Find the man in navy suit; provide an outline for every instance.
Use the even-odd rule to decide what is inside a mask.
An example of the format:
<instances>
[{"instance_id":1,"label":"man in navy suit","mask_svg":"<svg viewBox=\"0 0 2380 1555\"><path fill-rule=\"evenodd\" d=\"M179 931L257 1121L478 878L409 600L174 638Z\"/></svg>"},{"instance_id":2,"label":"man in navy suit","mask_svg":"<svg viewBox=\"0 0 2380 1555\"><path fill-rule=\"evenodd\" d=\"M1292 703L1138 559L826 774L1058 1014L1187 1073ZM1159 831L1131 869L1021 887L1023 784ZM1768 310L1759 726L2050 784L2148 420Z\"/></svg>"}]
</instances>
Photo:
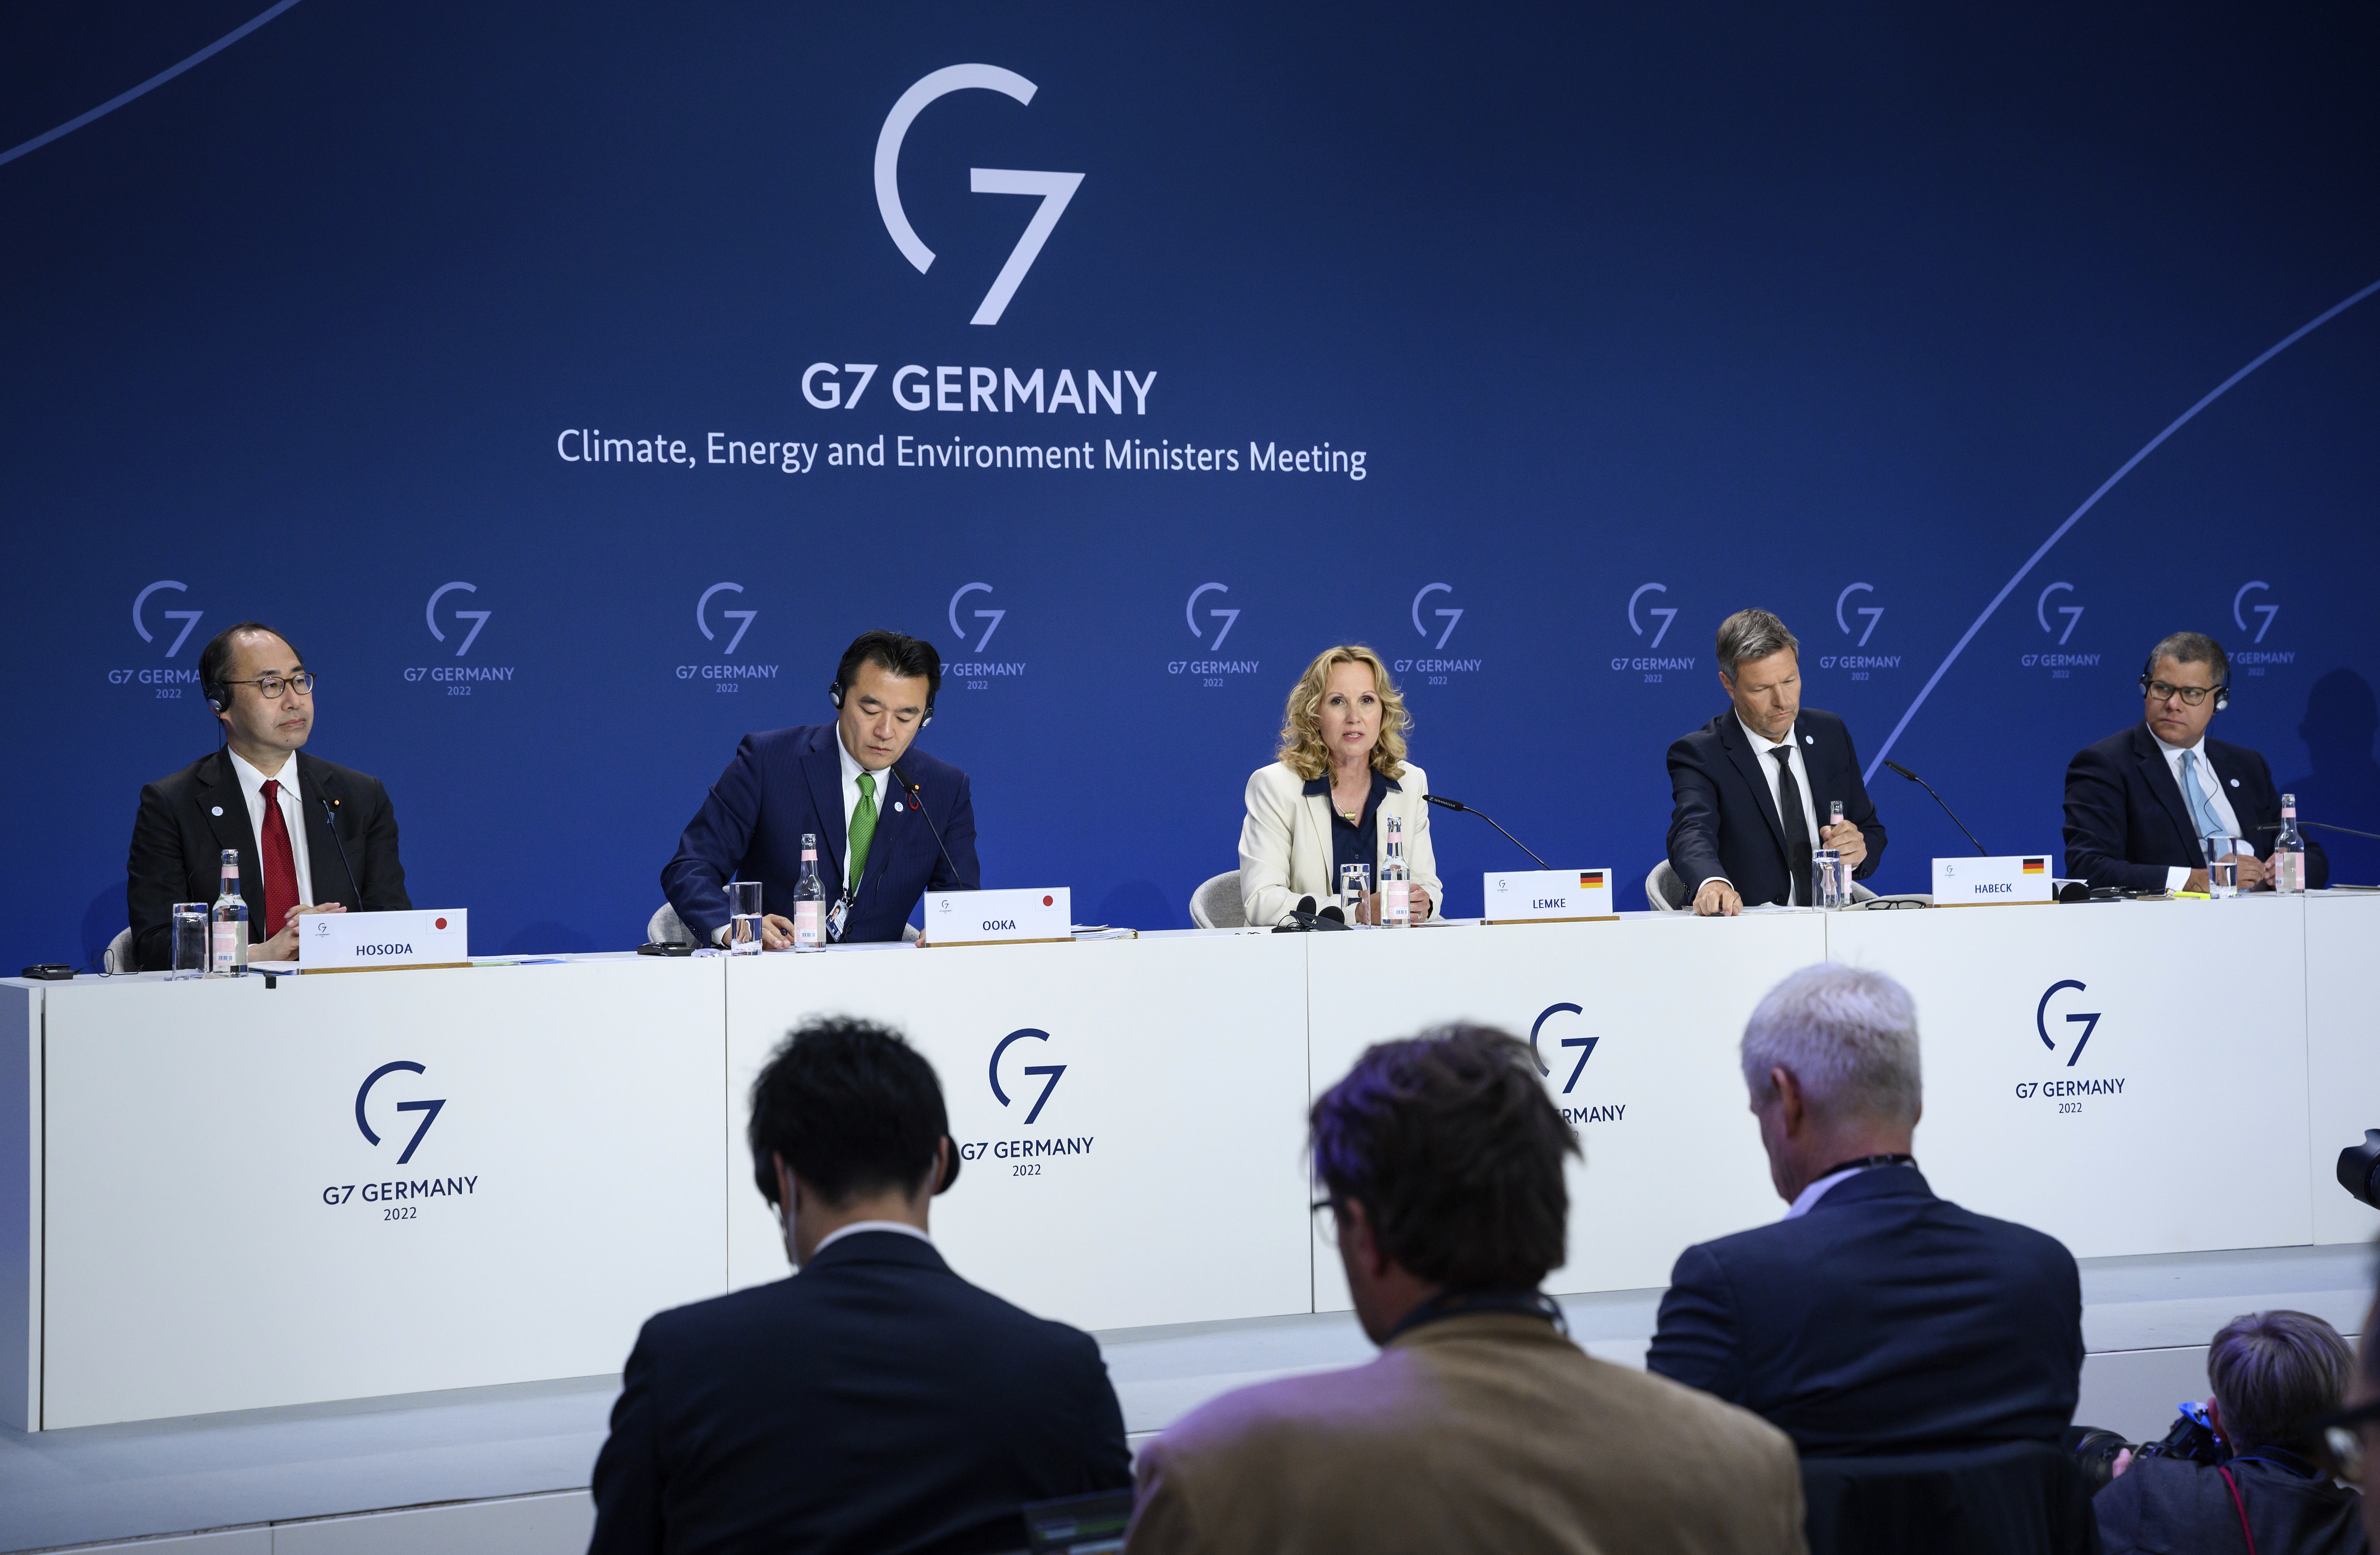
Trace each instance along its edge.
<instances>
[{"instance_id":1,"label":"man in navy suit","mask_svg":"<svg viewBox=\"0 0 2380 1555\"><path fill-rule=\"evenodd\" d=\"M1673 816L1668 837L1668 857L1697 915L1734 916L1745 902L1809 905L1813 853L1818 845L1838 849L1855 879L1864 879L1876 869L1888 839L1863 782L1853 746L1842 720L1830 712L1801 709L1797 640L1778 616L1751 608L1728 617L1717 633L1718 665L1732 708L1670 746L1667 759L1673 788ZM1840 822L1826 820L1835 800L1843 806Z\"/></svg>"},{"instance_id":2,"label":"man in navy suit","mask_svg":"<svg viewBox=\"0 0 2380 1555\"><path fill-rule=\"evenodd\" d=\"M1094 1340L1076 1330L1036 1318L967 1283L948 1268L929 1236L929 1205L959 1173L941 1093L930 1064L895 1034L860 1020L815 1020L794 1033L753 1083L748 1135L757 1185L782 1216L794 1277L660 1314L643 1325L591 1480L597 1517L589 1555L783 1550L816 1555L948 1555L1022 1549L1024 1503L1129 1487L1132 1476L1120 1409Z\"/></svg>"},{"instance_id":3,"label":"man in navy suit","mask_svg":"<svg viewBox=\"0 0 2380 1555\"><path fill-rule=\"evenodd\" d=\"M2233 853L2240 890L2271 887L2273 846L2282 807L2266 759L2254 750L2205 737L2214 715L2228 706L2228 660L2219 642L2200 633L2180 631L2157 643L2140 678L2145 703L2143 722L2084 748L2071 759L2065 781L2066 870L2094 886L2149 891L2207 891L2209 871L2202 838L2217 835L2245 838L2251 850ZM2320 844L2308 838L2304 852L2305 888L2326 886L2330 869Z\"/></svg>"},{"instance_id":4,"label":"man in navy suit","mask_svg":"<svg viewBox=\"0 0 2380 1555\"><path fill-rule=\"evenodd\" d=\"M1954 1451L2030 1440L2056 1444L2071 1419L2083 1356L2078 1266L2061 1244L2037 1231L1970 1212L1934 1196L1910 1151L1922 1104L1916 1013L1906 990L1878 972L1824 963L1790 976L1755 1008L1742 1042L1742 1063L1778 1194L1791 1204L1782 1221L1686 1249L1676 1264L1646 1362L1649 1369L1755 1411L1791 1436L1804 1458Z\"/></svg>"},{"instance_id":5,"label":"man in navy suit","mask_svg":"<svg viewBox=\"0 0 2380 1555\"><path fill-rule=\"evenodd\" d=\"M980 882L969 781L965 772L911 746L932 714L942 666L933 645L902 634L879 630L864 633L845 650L831 693L836 722L749 734L682 835L678 851L662 873L662 889L679 918L705 942L719 942L730 921L723 888L730 880L757 880L763 885L763 948L779 951L793 945L792 902L801 875L801 836L815 835L832 937L846 942L896 941L922 895L929 891L975 890Z\"/></svg>"}]
</instances>

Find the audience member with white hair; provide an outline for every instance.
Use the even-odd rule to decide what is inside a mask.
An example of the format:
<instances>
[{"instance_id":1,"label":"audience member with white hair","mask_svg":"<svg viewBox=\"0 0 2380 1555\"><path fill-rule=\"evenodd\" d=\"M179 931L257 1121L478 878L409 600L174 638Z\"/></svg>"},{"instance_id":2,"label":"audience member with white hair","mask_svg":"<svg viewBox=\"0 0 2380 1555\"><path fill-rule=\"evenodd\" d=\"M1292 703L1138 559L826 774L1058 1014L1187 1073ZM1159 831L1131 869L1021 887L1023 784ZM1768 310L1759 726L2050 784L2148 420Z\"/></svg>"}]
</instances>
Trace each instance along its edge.
<instances>
[{"instance_id":1,"label":"audience member with white hair","mask_svg":"<svg viewBox=\"0 0 2380 1555\"><path fill-rule=\"evenodd\" d=\"M1973 1213L1935 1196L1911 1152L1923 1102L1916 1012L1908 991L1882 973L1825 963L1788 977L1755 1010L1742 1040L1742 1064L1776 1191L1791 1206L1781 1221L1688 1248L1677 1261L1647 1360L1649 1369L1755 1411L1791 1436L1804 1458L1962 1450L2031 1440L2057 1445L2074 1411L2083 1355L2078 1267L2065 1247L2041 1232Z\"/></svg>"},{"instance_id":2,"label":"audience member with white hair","mask_svg":"<svg viewBox=\"0 0 2380 1555\"><path fill-rule=\"evenodd\" d=\"M2114 1479L2094 1501L2107 1555L2145 1555L2165 1550L2228 1549L2245 1541L2259 1555L2368 1555L2362 1495L2333 1479L2321 1421L2339 1412L2354 1372L2354 1360L2343 1337L2325 1319L2298 1311L2276 1310L2236 1318L2214 1337L2208 1354L2207 1422L2231 1455L2213 1465L2173 1457L2117 1458Z\"/></svg>"}]
</instances>

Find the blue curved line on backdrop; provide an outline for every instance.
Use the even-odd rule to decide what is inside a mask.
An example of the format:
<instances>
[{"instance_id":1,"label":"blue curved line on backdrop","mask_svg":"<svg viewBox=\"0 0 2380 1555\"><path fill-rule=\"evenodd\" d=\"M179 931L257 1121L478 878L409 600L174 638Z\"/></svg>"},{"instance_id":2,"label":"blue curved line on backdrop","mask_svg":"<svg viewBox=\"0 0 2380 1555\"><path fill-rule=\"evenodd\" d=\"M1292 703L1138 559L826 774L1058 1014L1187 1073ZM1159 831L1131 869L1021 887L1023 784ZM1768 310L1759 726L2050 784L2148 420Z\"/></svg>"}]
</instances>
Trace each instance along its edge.
<instances>
[{"instance_id":1,"label":"blue curved line on backdrop","mask_svg":"<svg viewBox=\"0 0 2380 1555\"><path fill-rule=\"evenodd\" d=\"M154 90L236 43L298 4L298 0L282 0L236 30L170 67L75 118L0 154L0 166L75 131Z\"/></svg>"},{"instance_id":2,"label":"blue curved line on backdrop","mask_svg":"<svg viewBox=\"0 0 2380 1555\"><path fill-rule=\"evenodd\" d=\"M2132 456L2058 527L1992 600L1926 682L1863 773L1863 782L1872 782L1900 736L1942 677L1977 633L2035 565L2111 490L2155 450L2215 401L2282 351L2351 307L2380 291L2380 281L2374 281L2311 320L2240 368L2180 415Z\"/></svg>"}]
</instances>

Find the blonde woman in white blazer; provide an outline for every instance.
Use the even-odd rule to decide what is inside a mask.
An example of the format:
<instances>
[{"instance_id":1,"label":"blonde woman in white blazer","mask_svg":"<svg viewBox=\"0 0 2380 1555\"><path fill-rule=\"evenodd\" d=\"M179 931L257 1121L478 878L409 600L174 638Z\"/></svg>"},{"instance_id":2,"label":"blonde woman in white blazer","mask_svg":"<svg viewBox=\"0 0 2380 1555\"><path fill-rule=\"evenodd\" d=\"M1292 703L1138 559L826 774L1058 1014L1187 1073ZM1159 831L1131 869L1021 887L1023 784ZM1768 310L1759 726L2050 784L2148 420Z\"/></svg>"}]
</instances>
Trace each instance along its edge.
<instances>
[{"instance_id":1,"label":"blonde woman in white blazer","mask_svg":"<svg viewBox=\"0 0 2380 1555\"><path fill-rule=\"evenodd\" d=\"M1241 884L1246 922L1258 926L1279 924L1305 895L1323 905L1338 900L1342 860L1368 864L1372 887L1364 916L1376 923L1388 817L1398 819L1411 887L1412 921L1421 923L1434 915L1443 893L1436 874L1424 770L1404 760L1411 719L1382 660L1367 647L1342 646L1328 650L1314 660L1289 696L1277 761L1252 773L1245 789L1246 814L1240 845Z\"/></svg>"}]
</instances>

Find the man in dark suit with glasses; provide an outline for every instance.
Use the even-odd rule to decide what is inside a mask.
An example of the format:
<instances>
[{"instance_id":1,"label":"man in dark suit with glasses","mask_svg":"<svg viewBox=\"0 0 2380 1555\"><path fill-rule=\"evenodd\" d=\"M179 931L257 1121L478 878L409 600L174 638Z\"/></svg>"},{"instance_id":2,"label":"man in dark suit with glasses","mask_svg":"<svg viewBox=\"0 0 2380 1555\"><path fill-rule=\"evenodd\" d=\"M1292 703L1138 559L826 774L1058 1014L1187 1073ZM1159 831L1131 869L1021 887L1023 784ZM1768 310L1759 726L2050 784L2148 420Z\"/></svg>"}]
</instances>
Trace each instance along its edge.
<instances>
[{"instance_id":1,"label":"man in dark suit with glasses","mask_svg":"<svg viewBox=\"0 0 2380 1555\"><path fill-rule=\"evenodd\" d=\"M2145 891L2208 891L2208 862L2202 838L2219 835L2245 839L2248 848L2235 853L2240 890L2269 888L2281 803L2267 761L2255 750L2206 737L2213 716L2228 706L2228 657L2216 640L2195 632L2176 632L2155 644L2140 677L2144 701L2143 722L2084 748L2069 762L2064 798L2067 873L2095 886ZM2321 845L2309 837L2305 843L2305 886L2313 890L2326 886L2330 869Z\"/></svg>"},{"instance_id":2,"label":"man in dark suit with glasses","mask_svg":"<svg viewBox=\"0 0 2380 1555\"><path fill-rule=\"evenodd\" d=\"M172 905L182 901L212 902L220 893L222 852L238 852L240 893L248 905L252 961L297 960L298 917L316 912L408 910L393 807L380 780L301 752L314 724L316 675L285 638L260 623L244 621L210 640L198 662L201 692L223 731L223 748L142 789L128 863L128 909L136 966L146 971L170 966Z\"/></svg>"}]
</instances>

